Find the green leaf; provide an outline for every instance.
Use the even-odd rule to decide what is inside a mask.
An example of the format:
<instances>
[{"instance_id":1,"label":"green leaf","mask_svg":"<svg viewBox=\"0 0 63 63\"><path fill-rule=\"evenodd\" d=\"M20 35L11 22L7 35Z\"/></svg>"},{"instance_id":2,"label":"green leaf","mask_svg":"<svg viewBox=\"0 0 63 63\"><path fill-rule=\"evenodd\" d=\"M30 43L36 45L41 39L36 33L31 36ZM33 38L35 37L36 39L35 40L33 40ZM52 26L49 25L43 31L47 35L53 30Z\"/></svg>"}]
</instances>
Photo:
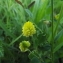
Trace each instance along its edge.
<instances>
[{"instance_id":1,"label":"green leaf","mask_svg":"<svg viewBox=\"0 0 63 63\"><path fill-rule=\"evenodd\" d=\"M0 43L0 58L3 57L4 57L4 51L1 41Z\"/></svg>"},{"instance_id":2,"label":"green leaf","mask_svg":"<svg viewBox=\"0 0 63 63\"><path fill-rule=\"evenodd\" d=\"M28 9L25 9L25 12L28 14L29 20L33 20L33 16L32 12Z\"/></svg>"},{"instance_id":3,"label":"green leaf","mask_svg":"<svg viewBox=\"0 0 63 63\"><path fill-rule=\"evenodd\" d=\"M54 40L56 43L54 48L54 52L52 53L54 53L60 49L63 45L63 28L57 35Z\"/></svg>"},{"instance_id":4,"label":"green leaf","mask_svg":"<svg viewBox=\"0 0 63 63\"><path fill-rule=\"evenodd\" d=\"M44 17L45 13L49 0L42 0L38 3L41 3L37 6L39 6L38 9L35 19L36 22L38 22Z\"/></svg>"},{"instance_id":5,"label":"green leaf","mask_svg":"<svg viewBox=\"0 0 63 63\"><path fill-rule=\"evenodd\" d=\"M36 57L35 57L31 59L31 63L41 63L39 59Z\"/></svg>"},{"instance_id":6,"label":"green leaf","mask_svg":"<svg viewBox=\"0 0 63 63\"><path fill-rule=\"evenodd\" d=\"M5 24L0 20L0 27L4 30L6 34L12 38L13 38L17 37L7 29Z\"/></svg>"},{"instance_id":7,"label":"green leaf","mask_svg":"<svg viewBox=\"0 0 63 63\"><path fill-rule=\"evenodd\" d=\"M35 22L36 17L39 7L39 1L41 0L35 0L35 2L32 13L33 13L33 19Z\"/></svg>"}]
</instances>

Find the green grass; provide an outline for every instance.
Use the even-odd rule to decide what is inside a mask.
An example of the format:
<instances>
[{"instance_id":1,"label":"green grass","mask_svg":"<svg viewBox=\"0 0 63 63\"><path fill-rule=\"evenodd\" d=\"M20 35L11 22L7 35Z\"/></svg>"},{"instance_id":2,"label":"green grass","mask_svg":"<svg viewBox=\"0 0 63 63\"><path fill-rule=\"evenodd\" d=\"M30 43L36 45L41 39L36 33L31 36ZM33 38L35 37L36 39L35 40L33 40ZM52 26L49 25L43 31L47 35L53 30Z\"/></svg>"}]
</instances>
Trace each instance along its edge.
<instances>
[{"instance_id":1,"label":"green grass","mask_svg":"<svg viewBox=\"0 0 63 63\"><path fill-rule=\"evenodd\" d=\"M14 0L0 0L0 63L53 63L53 60L51 62L51 58L52 59L54 59L54 63L60 63L59 60L60 57L61 59L62 61L63 55L63 1L61 0L53 0L53 10L52 9L51 3L52 0L19 0L19 2L18 2ZM28 22L26 21L31 21L35 26L36 27L36 31L37 31L35 35L32 36L34 37L24 37L22 34L22 27L25 22ZM31 48L30 46L29 51L25 52L20 51L19 47L19 43L23 41L24 40L29 40L31 44ZM54 55L52 58L50 55L50 54ZM56 18L55 16L59 15L58 14L60 15ZM23 4L19 4L20 1ZM51 16L51 11L52 13L53 16Z\"/></svg>"}]
</instances>

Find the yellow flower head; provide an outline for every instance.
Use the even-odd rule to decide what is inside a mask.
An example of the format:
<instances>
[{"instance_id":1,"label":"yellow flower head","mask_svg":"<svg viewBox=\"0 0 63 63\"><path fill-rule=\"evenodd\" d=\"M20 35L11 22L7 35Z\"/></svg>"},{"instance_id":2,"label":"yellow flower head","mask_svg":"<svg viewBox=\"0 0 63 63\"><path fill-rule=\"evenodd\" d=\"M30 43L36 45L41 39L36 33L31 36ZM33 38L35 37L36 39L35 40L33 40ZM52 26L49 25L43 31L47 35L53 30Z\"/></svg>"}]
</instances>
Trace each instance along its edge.
<instances>
[{"instance_id":1,"label":"yellow flower head","mask_svg":"<svg viewBox=\"0 0 63 63\"><path fill-rule=\"evenodd\" d=\"M30 43L29 41L22 41L19 45L19 49L23 52L25 52L29 50L28 48L29 48L31 44Z\"/></svg>"},{"instance_id":2,"label":"yellow flower head","mask_svg":"<svg viewBox=\"0 0 63 63\"><path fill-rule=\"evenodd\" d=\"M29 21L25 23L22 28L23 36L29 37L30 36L31 36L36 33L36 31L35 27L32 22Z\"/></svg>"}]
</instances>

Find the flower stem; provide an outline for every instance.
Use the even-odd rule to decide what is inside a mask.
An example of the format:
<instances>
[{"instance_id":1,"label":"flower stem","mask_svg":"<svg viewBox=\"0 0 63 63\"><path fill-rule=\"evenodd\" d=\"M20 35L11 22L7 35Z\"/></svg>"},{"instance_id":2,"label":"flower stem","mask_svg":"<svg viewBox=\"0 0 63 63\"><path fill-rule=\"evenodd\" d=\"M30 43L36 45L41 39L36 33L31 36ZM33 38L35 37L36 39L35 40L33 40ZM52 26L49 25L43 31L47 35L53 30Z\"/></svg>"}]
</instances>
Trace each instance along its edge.
<instances>
[{"instance_id":1,"label":"flower stem","mask_svg":"<svg viewBox=\"0 0 63 63\"><path fill-rule=\"evenodd\" d=\"M52 27L52 35L51 46L51 63L54 63L54 53L53 52L54 40L53 28L53 0L51 0L51 15Z\"/></svg>"},{"instance_id":2,"label":"flower stem","mask_svg":"<svg viewBox=\"0 0 63 63\"><path fill-rule=\"evenodd\" d=\"M9 44L9 46L13 45L16 41L22 37L22 34L19 36Z\"/></svg>"}]
</instances>

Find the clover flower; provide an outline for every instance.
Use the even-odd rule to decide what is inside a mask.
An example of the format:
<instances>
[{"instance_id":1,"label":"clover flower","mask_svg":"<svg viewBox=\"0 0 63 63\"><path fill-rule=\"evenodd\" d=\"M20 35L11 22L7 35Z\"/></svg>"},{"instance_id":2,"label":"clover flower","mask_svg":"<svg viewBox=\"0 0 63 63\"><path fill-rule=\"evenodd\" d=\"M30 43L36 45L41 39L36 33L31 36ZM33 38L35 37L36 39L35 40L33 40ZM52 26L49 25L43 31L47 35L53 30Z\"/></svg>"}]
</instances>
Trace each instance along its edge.
<instances>
[{"instance_id":1,"label":"clover flower","mask_svg":"<svg viewBox=\"0 0 63 63\"><path fill-rule=\"evenodd\" d=\"M36 31L35 27L32 22L29 21L25 23L22 28L23 36L30 37L28 36L33 36L34 33L35 35Z\"/></svg>"},{"instance_id":2,"label":"clover flower","mask_svg":"<svg viewBox=\"0 0 63 63\"><path fill-rule=\"evenodd\" d=\"M29 50L28 48L29 48L31 44L30 43L29 41L22 41L19 45L19 49L23 52L25 52Z\"/></svg>"}]
</instances>

